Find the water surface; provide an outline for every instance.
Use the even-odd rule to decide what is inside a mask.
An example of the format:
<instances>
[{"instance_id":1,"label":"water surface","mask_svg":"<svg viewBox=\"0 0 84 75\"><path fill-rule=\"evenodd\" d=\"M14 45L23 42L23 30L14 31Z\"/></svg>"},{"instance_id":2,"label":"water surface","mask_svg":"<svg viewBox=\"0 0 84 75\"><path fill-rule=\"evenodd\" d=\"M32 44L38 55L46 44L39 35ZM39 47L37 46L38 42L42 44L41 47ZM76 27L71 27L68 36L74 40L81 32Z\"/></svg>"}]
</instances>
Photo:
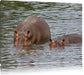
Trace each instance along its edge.
<instances>
[{"instance_id":1,"label":"water surface","mask_svg":"<svg viewBox=\"0 0 84 75\"><path fill-rule=\"evenodd\" d=\"M45 20L49 25L51 34L51 38L55 38L58 36L60 36L66 34L70 34L75 33L82 34L82 4L68 3L57 3L45 2L47 3L41 2L17 2L10 1L12 2L6 1L2 1L1 4L1 16L0 33L0 40L1 46L0 44L1 54L1 63L2 71L17 70L26 70L47 69L45 70L49 69L66 68L81 68L82 66L82 44L71 44L68 46L63 47L65 48L50 48L48 44L50 43L48 42L44 44L35 45L29 50L26 48L15 48L13 43L14 31L17 26L17 24L29 16L37 16Z\"/></svg>"}]
</instances>

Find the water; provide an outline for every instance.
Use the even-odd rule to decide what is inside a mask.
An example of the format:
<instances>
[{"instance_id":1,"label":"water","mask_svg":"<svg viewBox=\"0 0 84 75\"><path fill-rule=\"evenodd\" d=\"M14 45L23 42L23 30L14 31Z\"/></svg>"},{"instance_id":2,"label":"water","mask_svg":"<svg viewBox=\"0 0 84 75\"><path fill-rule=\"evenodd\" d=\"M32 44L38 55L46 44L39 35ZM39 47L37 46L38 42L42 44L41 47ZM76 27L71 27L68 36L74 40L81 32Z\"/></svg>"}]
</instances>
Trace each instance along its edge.
<instances>
[{"instance_id":1,"label":"water","mask_svg":"<svg viewBox=\"0 0 84 75\"><path fill-rule=\"evenodd\" d=\"M75 33L82 34L82 4L68 3L53 3L45 2L47 3L39 2L14 2L2 1L1 4L1 16L0 33L0 40L1 46L0 44L1 54L1 63L2 71L17 70L35 70L48 69L69 68L67 69L72 68L82 68L82 44L71 44L68 46L63 47L65 48L50 48L49 46L49 42L48 42L44 44L35 45L29 50L25 48L26 49L20 48L15 48L13 42L14 31L18 23L29 16L37 16L45 20L49 25L51 33L51 38L55 38L58 36L62 36L60 35Z\"/></svg>"}]
</instances>

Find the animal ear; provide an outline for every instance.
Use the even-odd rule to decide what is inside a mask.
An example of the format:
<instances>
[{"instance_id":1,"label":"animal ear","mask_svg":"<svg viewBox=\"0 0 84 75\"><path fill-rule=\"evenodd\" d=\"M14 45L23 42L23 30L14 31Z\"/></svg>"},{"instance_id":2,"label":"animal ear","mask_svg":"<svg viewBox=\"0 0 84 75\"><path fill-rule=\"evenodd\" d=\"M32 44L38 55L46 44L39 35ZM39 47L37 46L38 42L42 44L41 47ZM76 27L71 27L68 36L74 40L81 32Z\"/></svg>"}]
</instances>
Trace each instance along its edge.
<instances>
[{"instance_id":1,"label":"animal ear","mask_svg":"<svg viewBox=\"0 0 84 75\"><path fill-rule=\"evenodd\" d=\"M30 32L29 30L26 31L28 35Z\"/></svg>"},{"instance_id":2,"label":"animal ear","mask_svg":"<svg viewBox=\"0 0 84 75\"><path fill-rule=\"evenodd\" d=\"M14 33L15 32L14 38L14 42L16 39L16 43L18 41L19 37L18 33L15 29Z\"/></svg>"},{"instance_id":3,"label":"animal ear","mask_svg":"<svg viewBox=\"0 0 84 75\"><path fill-rule=\"evenodd\" d=\"M14 33L15 32L16 37L18 37L18 33L15 29Z\"/></svg>"},{"instance_id":4,"label":"animal ear","mask_svg":"<svg viewBox=\"0 0 84 75\"><path fill-rule=\"evenodd\" d=\"M66 39L62 39L63 43L65 40Z\"/></svg>"},{"instance_id":5,"label":"animal ear","mask_svg":"<svg viewBox=\"0 0 84 75\"><path fill-rule=\"evenodd\" d=\"M16 29L14 32L17 34L17 33Z\"/></svg>"},{"instance_id":6,"label":"animal ear","mask_svg":"<svg viewBox=\"0 0 84 75\"><path fill-rule=\"evenodd\" d=\"M49 39L51 43L52 40L53 39Z\"/></svg>"},{"instance_id":7,"label":"animal ear","mask_svg":"<svg viewBox=\"0 0 84 75\"><path fill-rule=\"evenodd\" d=\"M28 30L26 31L27 33L28 38L32 37L31 36L31 32Z\"/></svg>"}]
</instances>

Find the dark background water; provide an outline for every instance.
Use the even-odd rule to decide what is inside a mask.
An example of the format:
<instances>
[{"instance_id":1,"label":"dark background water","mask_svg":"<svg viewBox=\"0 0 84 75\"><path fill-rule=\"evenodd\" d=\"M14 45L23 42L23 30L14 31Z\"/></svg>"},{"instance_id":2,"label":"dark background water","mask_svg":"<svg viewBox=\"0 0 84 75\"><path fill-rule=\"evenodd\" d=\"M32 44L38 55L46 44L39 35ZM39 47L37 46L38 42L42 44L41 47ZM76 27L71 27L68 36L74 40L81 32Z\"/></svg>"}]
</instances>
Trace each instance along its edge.
<instances>
[{"instance_id":1,"label":"dark background water","mask_svg":"<svg viewBox=\"0 0 84 75\"><path fill-rule=\"evenodd\" d=\"M45 20L49 25L51 33L51 38L55 38L58 36L62 36L60 35L75 33L82 34L82 4L70 3L59 3L45 2L47 3L41 2L21 2L15 1L17 2L9 1L2 1L1 4L1 8L0 6L1 12L0 35L0 39L1 61L1 66L3 71L8 70L25 70L29 69L33 70L40 69L49 69L56 68L54 69L61 68L81 68L82 66L82 44L70 44L70 45L63 48L57 48L51 49L48 44L50 43L48 42L44 44L34 45L30 50L18 48L15 48L13 42L14 31L18 23L29 16L37 16Z\"/></svg>"}]
</instances>

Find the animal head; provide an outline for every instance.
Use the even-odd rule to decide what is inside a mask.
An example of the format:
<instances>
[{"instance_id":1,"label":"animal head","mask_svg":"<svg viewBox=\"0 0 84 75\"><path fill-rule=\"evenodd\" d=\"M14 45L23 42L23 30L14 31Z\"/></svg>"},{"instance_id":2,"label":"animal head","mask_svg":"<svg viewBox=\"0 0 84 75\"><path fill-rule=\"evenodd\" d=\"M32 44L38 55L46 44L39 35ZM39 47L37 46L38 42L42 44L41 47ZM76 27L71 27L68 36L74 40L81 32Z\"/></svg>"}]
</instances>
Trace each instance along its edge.
<instances>
[{"instance_id":1,"label":"animal head","mask_svg":"<svg viewBox=\"0 0 84 75\"><path fill-rule=\"evenodd\" d=\"M52 48L58 47L56 46L63 47L64 45L64 41L66 40L63 39L59 42L58 43L56 39L56 41L51 39L50 40L49 46Z\"/></svg>"},{"instance_id":2,"label":"animal head","mask_svg":"<svg viewBox=\"0 0 84 75\"><path fill-rule=\"evenodd\" d=\"M21 45L22 46L26 46L31 44L31 39L32 35L30 31L31 30L27 30L23 32L19 32L15 30L14 33L14 45L16 46Z\"/></svg>"}]
</instances>

